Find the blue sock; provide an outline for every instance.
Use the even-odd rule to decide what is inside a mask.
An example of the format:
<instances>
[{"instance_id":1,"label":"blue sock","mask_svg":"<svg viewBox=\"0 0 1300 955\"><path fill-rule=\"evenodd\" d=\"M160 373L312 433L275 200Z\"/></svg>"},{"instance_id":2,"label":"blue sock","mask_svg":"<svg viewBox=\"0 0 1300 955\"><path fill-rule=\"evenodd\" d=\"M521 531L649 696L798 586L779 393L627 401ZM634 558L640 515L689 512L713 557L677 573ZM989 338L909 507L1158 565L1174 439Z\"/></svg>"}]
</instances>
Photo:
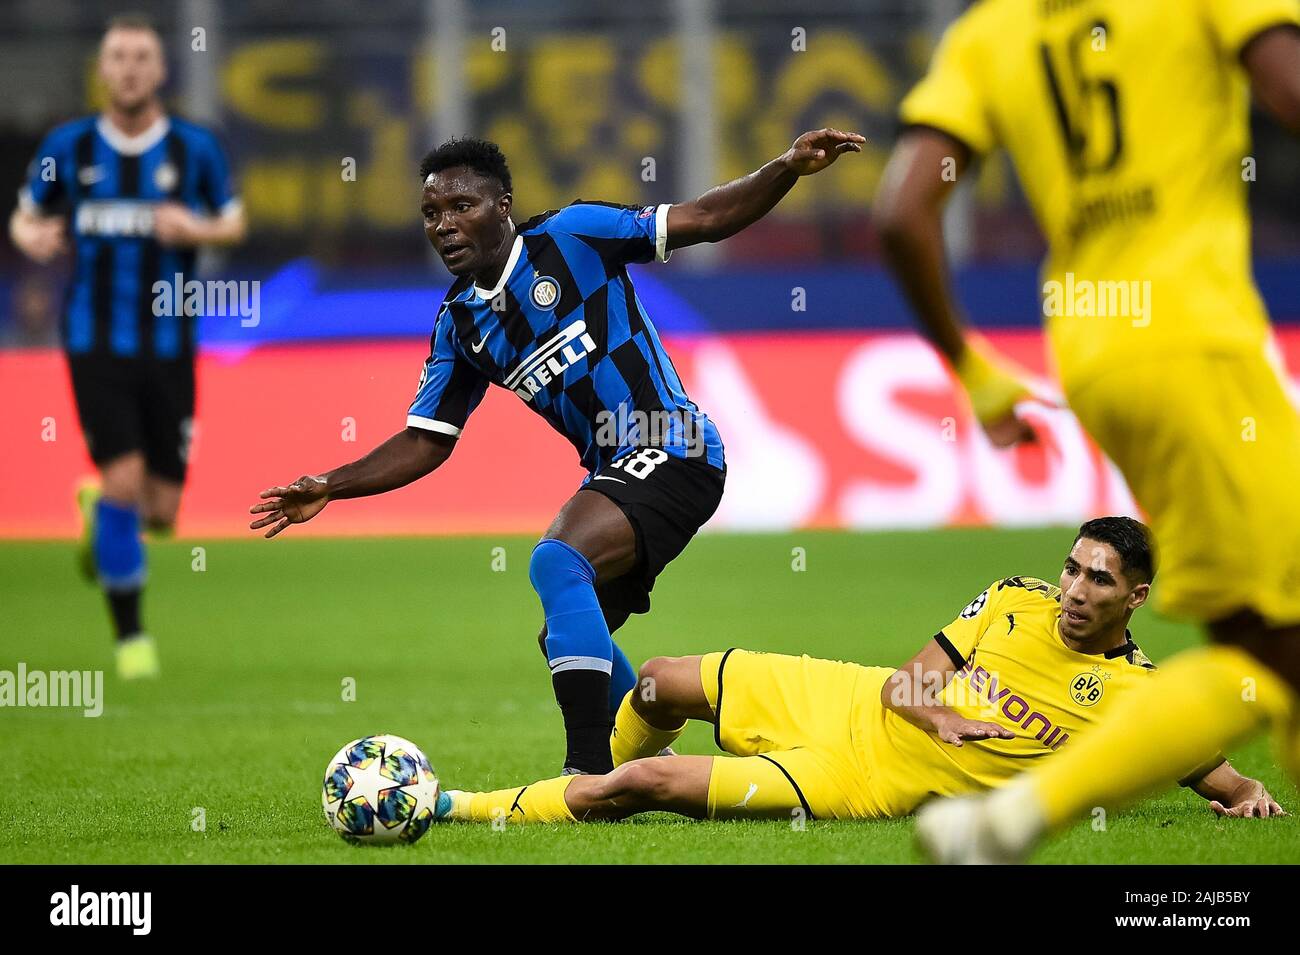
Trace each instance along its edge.
<instances>
[{"instance_id":1,"label":"blue sock","mask_svg":"<svg viewBox=\"0 0 1300 955\"><path fill-rule=\"evenodd\" d=\"M145 553L141 538L141 524L139 514L134 507L118 504L101 497L96 506L93 550L99 578L105 589L111 592L138 589L144 582L146 574Z\"/></svg>"},{"instance_id":2,"label":"blue sock","mask_svg":"<svg viewBox=\"0 0 1300 955\"><path fill-rule=\"evenodd\" d=\"M534 548L530 561L530 579L542 602L547 629L546 645L547 657L553 673L576 669L597 670L609 675L613 666L613 643L595 592L595 571L585 557L565 542L545 538Z\"/></svg>"},{"instance_id":3,"label":"blue sock","mask_svg":"<svg viewBox=\"0 0 1300 955\"><path fill-rule=\"evenodd\" d=\"M534 548L530 561L530 579L542 602L547 630L545 644L555 697L564 717L567 747L564 767L586 773L599 774L611 772L609 702L613 661L613 643L595 591L595 572L587 558L566 543L553 539L544 539Z\"/></svg>"},{"instance_id":4,"label":"blue sock","mask_svg":"<svg viewBox=\"0 0 1300 955\"><path fill-rule=\"evenodd\" d=\"M625 654L617 644L612 642L613 666L611 677L609 705L611 721L616 714L624 698L637 684L637 675Z\"/></svg>"}]
</instances>

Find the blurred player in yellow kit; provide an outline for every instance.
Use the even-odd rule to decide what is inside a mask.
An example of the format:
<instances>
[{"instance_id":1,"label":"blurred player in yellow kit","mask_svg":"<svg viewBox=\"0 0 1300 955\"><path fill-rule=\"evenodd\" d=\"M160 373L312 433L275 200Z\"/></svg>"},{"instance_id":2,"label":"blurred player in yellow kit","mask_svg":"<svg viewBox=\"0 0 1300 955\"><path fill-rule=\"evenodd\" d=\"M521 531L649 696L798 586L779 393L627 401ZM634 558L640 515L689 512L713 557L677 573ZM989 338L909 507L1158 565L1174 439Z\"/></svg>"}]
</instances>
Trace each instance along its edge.
<instances>
[{"instance_id":1,"label":"blurred player in yellow kit","mask_svg":"<svg viewBox=\"0 0 1300 955\"><path fill-rule=\"evenodd\" d=\"M1300 423L1269 352L1271 330L1252 279L1246 189L1251 170L1248 127L1249 92L1287 127L1300 131L1300 4L1291 0L982 0L949 27L926 76L901 104L904 131L887 168L874 211L888 259L931 341L951 363L993 443L1005 446L1032 436L1014 409L1028 389L966 334L948 279L940 212L956 177L975 158L1004 148L1013 162L1050 250L1042 270L1044 312L1052 351L1067 399L1080 422L1119 467L1151 522L1163 559L1160 609L1206 624L1214 646L1178 657L1067 755L986 799L939 803L920 814L917 831L934 857L951 861L1016 859L1045 835L1098 806L1116 806L1178 778L1205 759L1273 723L1291 773L1300 771L1300 505Z\"/></svg>"},{"instance_id":2,"label":"blurred player in yellow kit","mask_svg":"<svg viewBox=\"0 0 1300 955\"><path fill-rule=\"evenodd\" d=\"M1129 619L1146 600L1155 568L1145 528L1129 518L1102 518L1083 525L1063 566L1060 588L1029 576L996 580L900 669L740 650L648 661L620 707L610 744L616 768L611 774L564 776L491 792L446 792L439 798L439 820L512 823L557 823L620 818L655 809L700 818L872 819L906 815L926 798L994 787L1040 759L1065 750L1118 702L1142 688L1155 671L1128 634ZM1219 755L1192 771L1185 780L1221 814L1272 816L1282 812L1260 783L1240 775ZM717 743L730 757L655 756L678 737L690 719L713 723Z\"/></svg>"}]
</instances>

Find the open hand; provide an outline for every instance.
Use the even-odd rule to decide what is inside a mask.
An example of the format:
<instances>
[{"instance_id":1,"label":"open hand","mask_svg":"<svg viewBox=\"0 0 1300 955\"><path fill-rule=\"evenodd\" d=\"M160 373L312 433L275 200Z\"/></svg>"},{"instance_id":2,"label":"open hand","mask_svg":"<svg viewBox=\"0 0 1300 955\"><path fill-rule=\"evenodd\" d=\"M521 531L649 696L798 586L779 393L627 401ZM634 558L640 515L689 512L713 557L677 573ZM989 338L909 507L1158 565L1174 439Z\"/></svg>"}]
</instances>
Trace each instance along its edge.
<instances>
[{"instance_id":1,"label":"open hand","mask_svg":"<svg viewBox=\"0 0 1300 955\"><path fill-rule=\"evenodd\" d=\"M800 176L814 174L831 165L840 155L851 152L861 152L861 145L867 141L862 135L829 128L806 132L798 137L783 157L786 167Z\"/></svg>"},{"instance_id":2,"label":"open hand","mask_svg":"<svg viewBox=\"0 0 1300 955\"><path fill-rule=\"evenodd\" d=\"M1029 422L1012 410L1000 418L981 425L990 443L996 448L1009 448L1023 443L1028 444L1038 443L1038 434Z\"/></svg>"},{"instance_id":3,"label":"open hand","mask_svg":"<svg viewBox=\"0 0 1300 955\"><path fill-rule=\"evenodd\" d=\"M1233 791L1227 806L1216 800L1210 802L1210 807L1218 816L1237 818L1265 818L1288 815L1280 805L1274 800L1261 783L1253 779L1247 779Z\"/></svg>"},{"instance_id":4,"label":"open hand","mask_svg":"<svg viewBox=\"0 0 1300 955\"><path fill-rule=\"evenodd\" d=\"M174 247L187 247L201 244L206 238L206 221L182 204L177 202L165 202L156 206L154 212L154 234L158 241L164 245Z\"/></svg>"},{"instance_id":5,"label":"open hand","mask_svg":"<svg viewBox=\"0 0 1300 955\"><path fill-rule=\"evenodd\" d=\"M60 217L48 217L19 214L12 228L12 238L23 253L39 264L46 264L69 249L66 235L66 221Z\"/></svg>"},{"instance_id":6,"label":"open hand","mask_svg":"<svg viewBox=\"0 0 1300 955\"><path fill-rule=\"evenodd\" d=\"M326 482L319 477L303 476L289 486L268 488L259 495L265 502L250 507L250 513L266 515L250 522L250 529L260 529L269 525L273 525L265 534L265 538L272 538L292 524L306 522L320 512L330 500Z\"/></svg>"},{"instance_id":7,"label":"open hand","mask_svg":"<svg viewBox=\"0 0 1300 955\"><path fill-rule=\"evenodd\" d=\"M955 718L945 723L938 728L937 734L942 741L956 747L961 747L965 741L980 741L988 739L1015 739L1015 733L995 722L973 720L964 718Z\"/></svg>"}]
</instances>

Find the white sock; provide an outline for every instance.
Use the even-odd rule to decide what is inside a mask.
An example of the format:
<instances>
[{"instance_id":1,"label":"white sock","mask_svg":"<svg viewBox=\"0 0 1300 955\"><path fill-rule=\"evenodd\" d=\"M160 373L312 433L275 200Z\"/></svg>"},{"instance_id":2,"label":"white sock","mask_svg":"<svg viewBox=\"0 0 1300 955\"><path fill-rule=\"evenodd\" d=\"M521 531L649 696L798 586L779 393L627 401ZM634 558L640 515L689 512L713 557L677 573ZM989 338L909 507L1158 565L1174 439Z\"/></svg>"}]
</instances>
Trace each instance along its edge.
<instances>
[{"instance_id":1,"label":"white sock","mask_svg":"<svg viewBox=\"0 0 1300 955\"><path fill-rule=\"evenodd\" d=\"M984 807L984 816L999 843L1019 856L1027 853L1046 831L1045 815L1037 794L1032 785L1032 780L1023 777L995 791L987 797Z\"/></svg>"}]
</instances>

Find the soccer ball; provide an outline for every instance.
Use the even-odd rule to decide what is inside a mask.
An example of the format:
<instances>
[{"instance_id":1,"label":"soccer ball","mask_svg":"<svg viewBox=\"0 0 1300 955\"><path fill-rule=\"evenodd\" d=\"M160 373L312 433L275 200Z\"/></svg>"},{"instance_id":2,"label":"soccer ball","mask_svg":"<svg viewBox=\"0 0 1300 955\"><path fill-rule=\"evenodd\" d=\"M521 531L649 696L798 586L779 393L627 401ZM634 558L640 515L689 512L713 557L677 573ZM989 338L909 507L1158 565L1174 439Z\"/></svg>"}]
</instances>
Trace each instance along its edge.
<instances>
[{"instance_id":1,"label":"soccer ball","mask_svg":"<svg viewBox=\"0 0 1300 955\"><path fill-rule=\"evenodd\" d=\"M416 841L428 830L433 820L439 793L439 783L425 754L409 740L393 735L381 734L361 738L345 745L327 765L324 778L322 801L326 821L345 839L351 842L377 844Z\"/></svg>"}]
</instances>

